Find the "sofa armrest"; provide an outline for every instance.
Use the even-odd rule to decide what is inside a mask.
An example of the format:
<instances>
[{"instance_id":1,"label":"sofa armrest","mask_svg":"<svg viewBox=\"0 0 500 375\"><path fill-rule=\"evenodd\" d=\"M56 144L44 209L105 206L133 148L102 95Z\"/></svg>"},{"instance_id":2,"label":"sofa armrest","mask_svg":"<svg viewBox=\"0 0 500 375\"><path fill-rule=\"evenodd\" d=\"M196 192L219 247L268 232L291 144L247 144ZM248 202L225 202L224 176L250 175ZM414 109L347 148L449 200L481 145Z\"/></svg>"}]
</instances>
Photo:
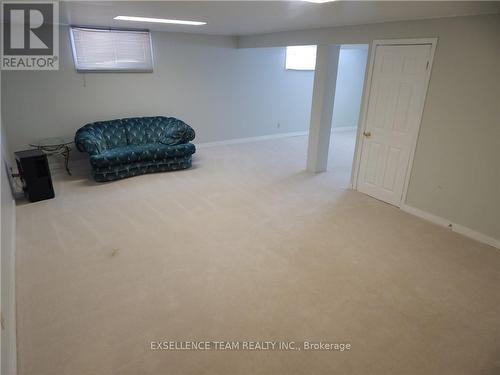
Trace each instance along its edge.
<instances>
[{"instance_id":1,"label":"sofa armrest","mask_svg":"<svg viewBox=\"0 0 500 375\"><path fill-rule=\"evenodd\" d=\"M161 138L161 143L168 145L175 145L187 143L191 141L195 138L195 133L194 129L182 121L177 119L172 119L172 120L167 127L164 135L162 139Z\"/></svg>"},{"instance_id":2,"label":"sofa armrest","mask_svg":"<svg viewBox=\"0 0 500 375\"><path fill-rule=\"evenodd\" d=\"M106 145L102 138L97 135L90 132L84 129L77 130L75 137L75 144L78 150L82 152L85 152L92 156L93 155L97 155L106 150Z\"/></svg>"}]
</instances>

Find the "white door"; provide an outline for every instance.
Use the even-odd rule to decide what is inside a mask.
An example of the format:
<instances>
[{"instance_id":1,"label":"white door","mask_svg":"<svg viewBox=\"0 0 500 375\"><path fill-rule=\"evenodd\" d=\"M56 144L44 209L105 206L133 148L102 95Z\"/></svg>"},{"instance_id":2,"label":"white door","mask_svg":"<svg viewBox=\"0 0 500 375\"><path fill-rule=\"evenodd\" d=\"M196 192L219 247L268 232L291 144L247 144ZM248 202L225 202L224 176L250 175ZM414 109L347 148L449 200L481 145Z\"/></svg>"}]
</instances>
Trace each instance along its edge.
<instances>
[{"instance_id":1,"label":"white door","mask_svg":"<svg viewBox=\"0 0 500 375\"><path fill-rule=\"evenodd\" d=\"M375 50L371 86L368 99L365 127L362 138L361 154L357 186L358 190L376 198L397 206L401 205L402 196L412 154L419 128L427 86L427 74L431 50L431 44L421 45L376 45Z\"/></svg>"}]
</instances>

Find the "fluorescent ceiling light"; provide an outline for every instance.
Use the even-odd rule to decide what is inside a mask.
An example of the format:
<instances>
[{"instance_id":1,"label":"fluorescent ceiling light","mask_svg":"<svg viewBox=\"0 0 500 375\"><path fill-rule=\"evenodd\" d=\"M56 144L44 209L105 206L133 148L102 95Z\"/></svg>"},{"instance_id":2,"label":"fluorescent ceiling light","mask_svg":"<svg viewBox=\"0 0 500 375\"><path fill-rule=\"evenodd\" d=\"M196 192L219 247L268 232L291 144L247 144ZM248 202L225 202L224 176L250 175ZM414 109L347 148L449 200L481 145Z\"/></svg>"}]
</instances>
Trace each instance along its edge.
<instances>
[{"instance_id":1,"label":"fluorescent ceiling light","mask_svg":"<svg viewBox=\"0 0 500 375\"><path fill-rule=\"evenodd\" d=\"M116 20L129 21L141 22L160 23L171 24L192 25L197 26L204 25L207 23L205 22L193 21L181 20L169 19L153 18L145 17L125 16L118 16L113 18Z\"/></svg>"},{"instance_id":2,"label":"fluorescent ceiling light","mask_svg":"<svg viewBox=\"0 0 500 375\"><path fill-rule=\"evenodd\" d=\"M312 3L326 3L335 1L337 0L301 0L304 1Z\"/></svg>"}]
</instances>

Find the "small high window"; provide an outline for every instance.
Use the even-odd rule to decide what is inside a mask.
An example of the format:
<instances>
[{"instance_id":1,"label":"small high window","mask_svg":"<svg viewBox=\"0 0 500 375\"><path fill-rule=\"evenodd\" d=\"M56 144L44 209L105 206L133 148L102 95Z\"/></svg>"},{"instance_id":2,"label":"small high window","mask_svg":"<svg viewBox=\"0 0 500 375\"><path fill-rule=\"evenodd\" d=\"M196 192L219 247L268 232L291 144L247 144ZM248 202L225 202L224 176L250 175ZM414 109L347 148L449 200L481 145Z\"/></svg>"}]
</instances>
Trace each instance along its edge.
<instances>
[{"instance_id":1,"label":"small high window","mask_svg":"<svg viewBox=\"0 0 500 375\"><path fill-rule=\"evenodd\" d=\"M285 66L287 70L314 70L316 63L316 53L317 45L305 45L303 46L290 46L286 47L286 61Z\"/></svg>"},{"instance_id":2,"label":"small high window","mask_svg":"<svg viewBox=\"0 0 500 375\"><path fill-rule=\"evenodd\" d=\"M115 71L146 72L153 72L153 62L150 31L139 31L104 29L99 29L72 27L70 31L74 62L77 71L94 71L98 72Z\"/></svg>"}]
</instances>

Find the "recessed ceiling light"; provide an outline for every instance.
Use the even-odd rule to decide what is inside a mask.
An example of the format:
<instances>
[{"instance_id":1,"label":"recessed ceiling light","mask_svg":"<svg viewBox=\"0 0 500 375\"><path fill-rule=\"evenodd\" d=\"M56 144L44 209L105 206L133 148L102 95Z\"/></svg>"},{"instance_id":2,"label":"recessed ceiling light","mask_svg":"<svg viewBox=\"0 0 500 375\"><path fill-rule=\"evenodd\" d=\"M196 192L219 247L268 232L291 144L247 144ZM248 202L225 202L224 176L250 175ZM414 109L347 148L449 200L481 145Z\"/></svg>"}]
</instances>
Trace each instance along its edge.
<instances>
[{"instance_id":1,"label":"recessed ceiling light","mask_svg":"<svg viewBox=\"0 0 500 375\"><path fill-rule=\"evenodd\" d=\"M125 16L118 16L113 18L116 20L129 21L141 22L160 23L171 24L192 25L197 26L204 25L208 24L205 22L195 21L181 20L169 19L153 18L145 17Z\"/></svg>"}]
</instances>

